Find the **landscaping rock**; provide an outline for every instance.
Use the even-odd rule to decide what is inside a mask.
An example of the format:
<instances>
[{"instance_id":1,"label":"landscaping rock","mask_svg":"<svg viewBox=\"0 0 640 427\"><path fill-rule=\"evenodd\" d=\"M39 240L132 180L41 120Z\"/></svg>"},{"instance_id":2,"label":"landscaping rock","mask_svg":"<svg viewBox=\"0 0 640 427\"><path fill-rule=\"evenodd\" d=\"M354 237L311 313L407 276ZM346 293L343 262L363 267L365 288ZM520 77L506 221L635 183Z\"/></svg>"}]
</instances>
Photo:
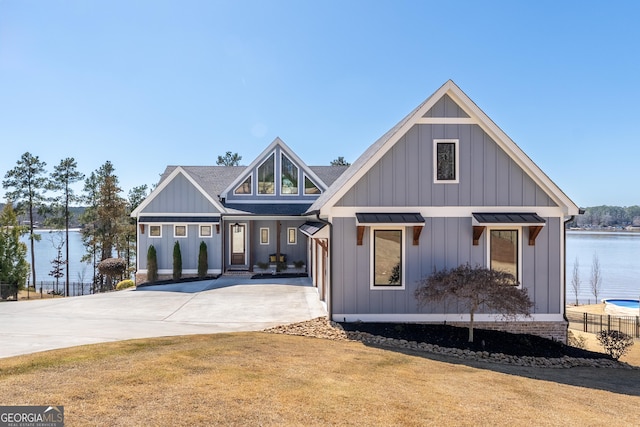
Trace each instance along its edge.
<instances>
[{"instance_id":1,"label":"landscaping rock","mask_svg":"<svg viewBox=\"0 0 640 427\"><path fill-rule=\"evenodd\" d=\"M509 364L532 367L557 368L586 367L632 369L639 369L625 363L605 358L582 358L565 356L556 358L525 356L514 356L501 353L491 353L487 351L475 351L442 347L432 344L372 335L366 332L354 331L345 331L340 324L322 317L306 321L267 329L263 332L303 336L342 341L355 341L377 346L408 349L453 357L490 363Z\"/></svg>"}]
</instances>

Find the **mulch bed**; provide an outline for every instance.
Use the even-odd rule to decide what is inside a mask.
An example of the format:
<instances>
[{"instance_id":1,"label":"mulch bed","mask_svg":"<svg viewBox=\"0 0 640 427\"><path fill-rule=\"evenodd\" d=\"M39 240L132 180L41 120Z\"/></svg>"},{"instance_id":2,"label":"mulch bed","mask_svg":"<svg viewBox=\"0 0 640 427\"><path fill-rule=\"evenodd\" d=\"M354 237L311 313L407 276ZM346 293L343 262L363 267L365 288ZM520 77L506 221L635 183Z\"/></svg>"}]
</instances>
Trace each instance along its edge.
<instances>
[{"instance_id":1,"label":"mulch bed","mask_svg":"<svg viewBox=\"0 0 640 427\"><path fill-rule=\"evenodd\" d=\"M529 356L553 358L559 358L565 356L594 359L598 358L611 359L608 355L565 345L559 342L528 334L515 334L497 331L478 329L474 329L474 343L468 343L468 328L437 324L418 324L378 323L340 323L344 330L365 332L375 335L410 341L423 342L444 347L464 349L475 351L486 351L490 353L501 353L516 356Z\"/></svg>"}]
</instances>

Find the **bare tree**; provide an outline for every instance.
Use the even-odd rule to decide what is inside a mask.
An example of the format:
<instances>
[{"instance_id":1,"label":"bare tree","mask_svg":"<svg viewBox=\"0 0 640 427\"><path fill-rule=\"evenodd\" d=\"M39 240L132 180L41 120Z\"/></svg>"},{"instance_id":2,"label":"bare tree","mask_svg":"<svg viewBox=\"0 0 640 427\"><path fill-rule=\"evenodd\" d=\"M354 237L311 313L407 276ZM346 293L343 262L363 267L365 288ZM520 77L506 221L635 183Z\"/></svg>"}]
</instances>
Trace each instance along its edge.
<instances>
[{"instance_id":1,"label":"bare tree","mask_svg":"<svg viewBox=\"0 0 640 427\"><path fill-rule=\"evenodd\" d=\"M56 257L51 261L52 269L49 275L55 278L55 289L54 294L56 295L66 294L65 295L69 297L68 286L65 294L64 290L60 293L59 288L59 279L65 276L64 269L63 267L68 264L67 260L63 259L62 254L62 249L66 244L67 242L61 232L54 233L52 231L49 239L56 252Z\"/></svg>"},{"instance_id":2,"label":"bare tree","mask_svg":"<svg viewBox=\"0 0 640 427\"><path fill-rule=\"evenodd\" d=\"M597 253L594 253L593 258L591 270L590 282L591 290L596 300L596 304L598 301L598 297L600 293L602 280L602 275L601 275L599 259Z\"/></svg>"},{"instance_id":3,"label":"bare tree","mask_svg":"<svg viewBox=\"0 0 640 427\"><path fill-rule=\"evenodd\" d=\"M578 296L581 282L579 270L579 261L577 257L576 257L573 269L573 273L571 282L572 288L574 292L575 298L575 304L577 307L578 303Z\"/></svg>"},{"instance_id":4,"label":"bare tree","mask_svg":"<svg viewBox=\"0 0 640 427\"><path fill-rule=\"evenodd\" d=\"M445 269L435 272L430 276L421 280L414 294L420 306L424 306L431 302L439 302L451 298L457 301L470 314L469 333L469 342L473 342L474 314L483 307L498 313L506 318L514 318L520 315L529 316L532 303L525 289L513 285L518 283L511 274L478 266L473 269L468 263L452 269Z\"/></svg>"}]
</instances>

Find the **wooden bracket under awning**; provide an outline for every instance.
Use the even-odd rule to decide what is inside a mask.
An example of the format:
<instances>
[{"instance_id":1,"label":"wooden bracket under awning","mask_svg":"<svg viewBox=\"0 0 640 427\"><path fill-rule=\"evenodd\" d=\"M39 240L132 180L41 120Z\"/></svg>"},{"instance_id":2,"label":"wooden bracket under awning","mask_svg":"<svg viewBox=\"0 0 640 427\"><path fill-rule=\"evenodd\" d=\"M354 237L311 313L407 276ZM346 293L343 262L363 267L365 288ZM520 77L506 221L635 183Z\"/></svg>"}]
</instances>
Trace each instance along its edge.
<instances>
[{"instance_id":1,"label":"wooden bracket under awning","mask_svg":"<svg viewBox=\"0 0 640 427\"><path fill-rule=\"evenodd\" d=\"M473 245L475 246L479 245L479 240L484 231L486 227L484 226L473 226Z\"/></svg>"},{"instance_id":2,"label":"wooden bracket under awning","mask_svg":"<svg viewBox=\"0 0 640 427\"><path fill-rule=\"evenodd\" d=\"M420 237L423 227L424 226L413 226L413 244L414 246L418 246Z\"/></svg>"},{"instance_id":3,"label":"wooden bracket under awning","mask_svg":"<svg viewBox=\"0 0 640 427\"><path fill-rule=\"evenodd\" d=\"M529 246L535 246L535 241L543 226L536 225L528 226L529 230L529 238L528 242ZM483 233L486 227L482 226L473 226L473 245L475 246L479 245L479 240Z\"/></svg>"},{"instance_id":4,"label":"wooden bracket under awning","mask_svg":"<svg viewBox=\"0 0 640 427\"><path fill-rule=\"evenodd\" d=\"M535 241L538 235L542 229L544 227L540 226L529 226L529 246L533 246L535 245Z\"/></svg>"},{"instance_id":5,"label":"wooden bracket under awning","mask_svg":"<svg viewBox=\"0 0 640 427\"><path fill-rule=\"evenodd\" d=\"M360 246L362 245L365 228L364 226L357 226L357 245Z\"/></svg>"}]
</instances>

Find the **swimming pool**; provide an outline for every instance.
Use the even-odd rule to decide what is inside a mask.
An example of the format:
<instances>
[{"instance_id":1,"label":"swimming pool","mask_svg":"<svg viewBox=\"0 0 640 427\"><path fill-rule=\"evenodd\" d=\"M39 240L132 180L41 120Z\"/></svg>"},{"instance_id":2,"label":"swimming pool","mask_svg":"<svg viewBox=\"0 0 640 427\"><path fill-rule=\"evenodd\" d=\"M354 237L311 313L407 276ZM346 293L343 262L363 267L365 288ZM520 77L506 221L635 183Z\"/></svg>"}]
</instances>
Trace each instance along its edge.
<instances>
[{"instance_id":1,"label":"swimming pool","mask_svg":"<svg viewBox=\"0 0 640 427\"><path fill-rule=\"evenodd\" d=\"M640 301L632 299L604 299L603 301L605 304L605 312L608 314L612 314L628 316L638 316L640 313Z\"/></svg>"}]
</instances>

